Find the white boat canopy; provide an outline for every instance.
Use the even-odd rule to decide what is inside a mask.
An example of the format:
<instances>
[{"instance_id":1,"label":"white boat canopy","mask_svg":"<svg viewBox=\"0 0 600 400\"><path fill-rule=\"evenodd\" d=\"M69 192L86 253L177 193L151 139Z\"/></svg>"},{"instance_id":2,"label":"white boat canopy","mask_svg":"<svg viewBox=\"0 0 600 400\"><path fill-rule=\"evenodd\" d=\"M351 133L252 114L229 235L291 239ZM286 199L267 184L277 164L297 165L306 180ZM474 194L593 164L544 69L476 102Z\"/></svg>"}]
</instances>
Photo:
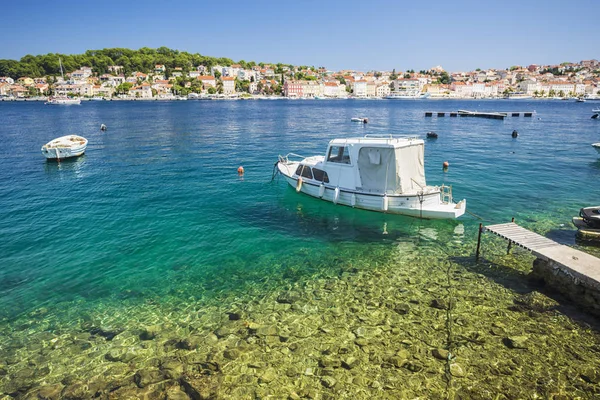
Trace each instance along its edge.
<instances>
[{"instance_id":1,"label":"white boat canopy","mask_svg":"<svg viewBox=\"0 0 600 400\"><path fill-rule=\"evenodd\" d=\"M337 139L330 142L327 164L335 162L345 156L347 151L350 159L356 160L359 178L356 189L368 192L392 194L414 193L423 189L426 185L424 166L424 143L422 139L412 138L367 137L355 139Z\"/></svg>"}]
</instances>

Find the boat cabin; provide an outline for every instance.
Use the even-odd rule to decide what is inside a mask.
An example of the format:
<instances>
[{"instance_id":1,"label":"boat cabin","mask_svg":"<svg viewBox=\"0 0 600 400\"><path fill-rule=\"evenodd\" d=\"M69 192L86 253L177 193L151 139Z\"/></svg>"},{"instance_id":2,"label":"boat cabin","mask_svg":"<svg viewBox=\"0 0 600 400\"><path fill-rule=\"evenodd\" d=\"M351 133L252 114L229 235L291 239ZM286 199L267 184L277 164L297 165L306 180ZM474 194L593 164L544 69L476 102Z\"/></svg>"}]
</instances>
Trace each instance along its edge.
<instances>
[{"instance_id":1,"label":"boat cabin","mask_svg":"<svg viewBox=\"0 0 600 400\"><path fill-rule=\"evenodd\" d=\"M395 138L390 135L382 136L368 135L362 138L338 139L331 140L327 149L326 156L315 156L304 159L298 166L295 172L296 176L318 184L322 183L352 191L376 194L414 194L423 190L426 186L424 167L424 141L417 138Z\"/></svg>"}]
</instances>

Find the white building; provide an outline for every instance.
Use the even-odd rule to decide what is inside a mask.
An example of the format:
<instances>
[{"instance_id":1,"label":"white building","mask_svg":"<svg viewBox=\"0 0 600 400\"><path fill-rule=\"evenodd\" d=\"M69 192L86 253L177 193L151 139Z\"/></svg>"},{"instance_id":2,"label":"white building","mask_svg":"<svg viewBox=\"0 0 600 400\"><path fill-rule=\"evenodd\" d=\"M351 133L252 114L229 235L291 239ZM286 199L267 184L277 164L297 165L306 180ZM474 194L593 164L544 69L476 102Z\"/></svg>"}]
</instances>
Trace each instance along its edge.
<instances>
[{"instance_id":1,"label":"white building","mask_svg":"<svg viewBox=\"0 0 600 400\"><path fill-rule=\"evenodd\" d=\"M354 86L353 88L355 97L367 97L367 81L362 79L361 80L357 80L354 82Z\"/></svg>"},{"instance_id":2,"label":"white building","mask_svg":"<svg viewBox=\"0 0 600 400\"><path fill-rule=\"evenodd\" d=\"M235 92L235 78L233 77L222 77L223 87L223 93L226 94L234 94Z\"/></svg>"}]
</instances>

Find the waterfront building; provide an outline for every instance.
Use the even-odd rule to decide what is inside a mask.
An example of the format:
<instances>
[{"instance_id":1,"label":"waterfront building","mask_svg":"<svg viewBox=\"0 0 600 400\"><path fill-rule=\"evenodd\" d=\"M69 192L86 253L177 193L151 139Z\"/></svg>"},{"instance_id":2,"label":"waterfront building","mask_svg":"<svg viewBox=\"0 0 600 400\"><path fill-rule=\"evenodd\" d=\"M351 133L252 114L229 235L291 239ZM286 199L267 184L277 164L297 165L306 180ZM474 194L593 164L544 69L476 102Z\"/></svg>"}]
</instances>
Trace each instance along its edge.
<instances>
[{"instance_id":1,"label":"waterfront building","mask_svg":"<svg viewBox=\"0 0 600 400\"><path fill-rule=\"evenodd\" d=\"M367 81L363 79L354 82L353 88L353 92L355 97L367 97Z\"/></svg>"},{"instance_id":2,"label":"waterfront building","mask_svg":"<svg viewBox=\"0 0 600 400\"><path fill-rule=\"evenodd\" d=\"M389 83L383 83L377 85L376 90L376 96L379 97L383 98L389 96L391 92L391 87L390 89Z\"/></svg>"},{"instance_id":3,"label":"waterfront building","mask_svg":"<svg viewBox=\"0 0 600 400\"><path fill-rule=\"evenodd\" d=\"M285 82L283 88L284 96L287 97L294 97L298 98L303 97L303 86L301 82L300 81L290 80L285 80Z\"/></svg>"},{"instance_id":4,"label":"waterfront building","mask_svg":"<svg viewBox=\"0 0 600 400\"><path fill-rule=\"evenodd\" d=\"M209 86L216 87L216 80L214 76L208 75L204 75L202 76L198 76L197 79L202 83L204 87Z\"/></svg>"},{"instance_id":5,"label":"waterfront building","mask_svg":"<svg viewBox=\"0 0 600 400\"><path fill-rule=\"evenodd\" d=\"M335 98L340 97L346 93L345 88L345 86L336 81L333 81L329 82L324 82L323 85L323 96L326 97L331 98Z\"/></svg>"},{"instance_id":6,"label":"waterfront building","mask_svg":"<svg viewBox=\"0 0 600 400\"><path fill-rule=\"evenodd\" d=\"M223 93L226 94L234 94L235 92L235 78L233 77L229 77L225 76L220 79L222 79L223 87Z\"/></svg>"},{"instance_id":7,"label":"waterfront building","mask_svg":"<svg viewBox=\"0 0 600 400\"><path fill-rule=\"evenodd\" d=\"M323 96L323 85L315 81L302 81L303 89L302 88L304 98L312 98L319 97Z\"/></svg>"},{"instance_id":8,"label":"waterfront building","mask_svg":"<svg viewBox=\"0 0 600 400\"><path fill-rule=\"evenodd\" d=\"M141 98L151 98L153 97L152 93L152 89L149 83L145 82L140 85L141 86L132 87L129 91L129 95L130 97Z\"/></svg>"},{"instance_id":9,"label":"waterfront building","mask_svg":"<svg viewBox=\"0 0 600 400\"><path fill-rule=\"evenodd\" d=\"M377 86L376 82L372 81L367 81L366 88L366 97L373 98L371 97L376 97L376 92Z\"/></svg>"}]
</instances>

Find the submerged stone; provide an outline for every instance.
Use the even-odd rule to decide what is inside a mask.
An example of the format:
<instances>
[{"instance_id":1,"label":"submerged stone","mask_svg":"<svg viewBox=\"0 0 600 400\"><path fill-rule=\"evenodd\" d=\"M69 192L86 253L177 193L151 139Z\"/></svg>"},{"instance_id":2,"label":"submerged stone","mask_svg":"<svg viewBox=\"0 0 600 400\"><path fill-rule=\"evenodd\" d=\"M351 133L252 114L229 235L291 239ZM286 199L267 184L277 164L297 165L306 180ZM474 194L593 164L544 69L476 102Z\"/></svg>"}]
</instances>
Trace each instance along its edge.
<instances>
[{"instance_id":1,"label":"submerged stone","mask_svg":"<svg viewBox=\"0 0 600 400\"><path fill-rule=\"evenodd\" d=\"M145 327L140 335L140 339L143 340L151 340L157 337L162 329L161 326L157 325L153 325Z\"/></svg>"},{"instance_id":2,"label":"submerged stone","mask_svg":"<svg viewBox=\"0 0 600 400\"><path fill-rule=\"evenodd\" d=\"M136 372L133 378L133 380L139 388L143 388L149 385L163 380L163 374L157 369L144 369Z\"/></svg>"},{"instance_id":3,"label":"submerged stone","mask_svg":"<svg viewBox=\"0 0 600 400\"><path fill-rule=\"evenodd\" d=\"M450 365L450 373L455 377L461 377L465 376L465 373L463 369L459 364L454 363Z\"/></svg>"},{"instance_id":4,"label":"submerged stone","mask_svg":"<svg viewBox=\"0 0 600 400\"><path fill-rule=\"evenodd\" d=\"M337 381L334 377L330 376L324 376L323 378L322 376L321 383L322 385L327 388L331 388L335 386L337 382Z\"/></svg>"},{"instance_id":5,"label":"submerged stone","mask_svg":"<svg viewBox=\"0 0 600 400\"><path fill-rule=\"evenodd\" d=\"M58 384L42 386L39 390L37 394L38 398L44 400L58 400L64 387L62 384L58 383Z\"/></svg>"},{"instance_id":6,"label":"submerged stone","mask_svg":"<svg viewBox=\"0 0 600 400\"><path fill-rule=\"evenodd\" d=\"M527 337L529 336L515 336L511 337L508 337L503 340L504 344L508 347L514 349L526 349L528 346L527 342L529 338Z\"/></svg>"},{"instance_id":7,"label":"submerged stone","mask_svg":"<svg viewBox=\"0 0 600 400\"><path fill-rule=\"evenodd\" d=\"M432 355L436 358L440 360L448 360L449 358L449 351L441 348L437 348L432 351Z\"/></svg>"}]
</instances>

